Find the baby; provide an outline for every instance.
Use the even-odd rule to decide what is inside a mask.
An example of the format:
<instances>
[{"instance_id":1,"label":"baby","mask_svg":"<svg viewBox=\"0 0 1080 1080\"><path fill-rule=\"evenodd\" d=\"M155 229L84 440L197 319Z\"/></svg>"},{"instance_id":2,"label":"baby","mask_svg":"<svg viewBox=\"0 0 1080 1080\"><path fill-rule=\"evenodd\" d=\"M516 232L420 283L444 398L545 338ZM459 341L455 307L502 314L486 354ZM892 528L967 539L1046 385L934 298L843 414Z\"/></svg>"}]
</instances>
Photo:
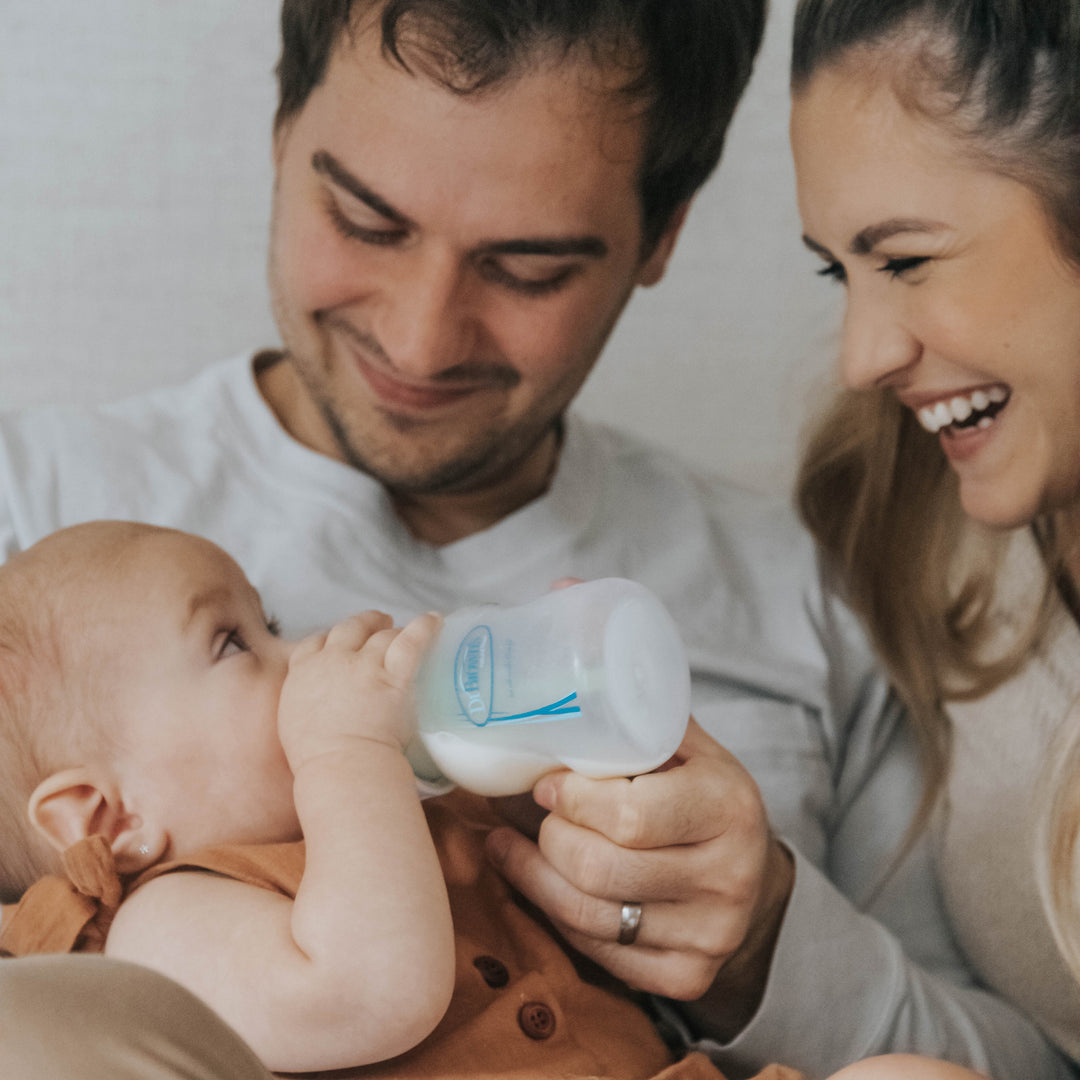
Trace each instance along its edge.
<instances>
[{"instance_id":1,"label":"baby","mask_svg":"<svg viewBox=\"0 0 1080 1080\"><path fill-rule=\"evenodd\" d=\"M152 867L181 863L207 846L306 843L303 877L294 900L211 872L160 874L123 899L107 932L104 952L158 968L201 995L275 1070L319 1070L382 1060L407 1051L431 1032L445 1012L454 983L454 943L446 886L403 747L411 730L411 678L440 620L427 614L396 631L387 616L369 611L294 645L281 639L239 567L219 548L194 536L135 524L99 522L55 533L0 569L0 749L4 827L0 886L9 897L58 864L55 856L98 836L122 879L135 883Z\"/></svg>"},{"instance_id":2,"label":"baby","mask_svg":"<svg viewBox=\"0 0 1080 1080\"><path fill-rule=\"evenodd\" d=\"M52 951L99 951L157 969L201 996L277 1072L337 1070L336 1077L597 1077L723 1080L701 1053L676 1061L631 993L585 981L547 927L524 911L484 858L483 837L498 822L484 800L458 791L422 805L404 750L413 729L411 683L440 619L429 613L396 630L382 613L366 612L296 644L283 641L239 567L219 547L189 534L123 522L96 522L55 533L0 568L0 896L23 899L0 918L0 948L16 955ZM953 1066L897 1057L851 1066L841 1080L963 1080L974 1075ZM759 1080L798 1080L795 1071L771 1065Z\"/></svg>"}]
</instances>

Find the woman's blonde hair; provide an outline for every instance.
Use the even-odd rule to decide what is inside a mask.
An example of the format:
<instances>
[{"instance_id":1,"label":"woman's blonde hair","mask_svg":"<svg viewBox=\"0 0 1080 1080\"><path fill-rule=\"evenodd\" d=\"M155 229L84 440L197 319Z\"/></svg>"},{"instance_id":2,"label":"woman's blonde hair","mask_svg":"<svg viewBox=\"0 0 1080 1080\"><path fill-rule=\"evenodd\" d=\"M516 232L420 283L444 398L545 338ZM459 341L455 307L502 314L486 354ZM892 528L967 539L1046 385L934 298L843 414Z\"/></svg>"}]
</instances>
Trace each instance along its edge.
<instances>
[{"instance_id":1,"label":"woman's blonde hair","mask_svg":"<svg viewBox=\"0 0 1080 1080\"><path fill-rule=\"evenodd\" d=\"M1073 709L1073 723L1064 733L1047 778L1045 808L1040 823L1040 834L1037 850L1037 878L1040 891L1050 915L1051 928L1059 948L1075 978L1080 982L1080 781L1080 711Z\"/></svg>"},{"instance_id":2,"label":"woman's blonde hair","mask_svg":"<svg viewBox=\"0 0 1080 1080\"><path fill-rule=\"evenodd\" d=\"M1041 522L1036 536L1049 566L1041 599L1034 604L1032 620L1007 649L987 655L994 633L995 584L1010 537L979 525L966 516L960 504L957 481L937 443L889 391L842 391L810 431L797 480L797 502L801 517L821 547L842 595L864 622L893 683L906 704L921 747L927 782L917 824L922 826L949 769L950 728L942 707L946 701L981 698L1017 670L1044 628L1052 606L1054 571L1062 561L1053 518Z\"/></svg>"}]
</instances>

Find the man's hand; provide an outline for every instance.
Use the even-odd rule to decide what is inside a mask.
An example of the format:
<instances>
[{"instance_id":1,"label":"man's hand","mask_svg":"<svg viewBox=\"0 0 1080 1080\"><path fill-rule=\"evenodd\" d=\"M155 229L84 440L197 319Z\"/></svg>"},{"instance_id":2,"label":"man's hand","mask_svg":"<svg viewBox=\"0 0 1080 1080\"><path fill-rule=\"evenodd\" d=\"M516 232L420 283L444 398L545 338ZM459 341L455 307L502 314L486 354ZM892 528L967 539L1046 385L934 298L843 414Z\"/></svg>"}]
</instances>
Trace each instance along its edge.
<instances>
[{"instance_id":1,"label":"man's hand","mask_svg":"<svg viewBox=\"0 0 1080 1080\"><path fill-rule=\"evenodd\" d=\"M313 635L299 642L293 651L279 701L278 725L281 742L294 773L306 761L360 738L385 743L401 751L413 735L415 723L414 680L424 654L441 625L438 615L426 614L412 620L403 628L394 628L390 616L376 611L366 611L334 626L327 633Z\"/></svg>"},{"instance_id":2,"label":"man's hand","mask_svg":"<svg viewBox=\"0 0 1080 1080\"><path fill-rule=\"evenodd\" d=\"M662 770L630 779L591 780L566 771L547 775L534 788L535 801L550 812L541 825L537 844L509 827L492 831L487 851L510 883L548 915L567 942L632 987L688 1002L708 996L709 1032L721 1038L735 1034L750 1019L760 1000L783 913L794 880L791 856L772 835L758 788L741 764L692 721L679 751ZM618 944L623 903L641 904L642 918L633 944Z\"/></svg>"}]
</instances>

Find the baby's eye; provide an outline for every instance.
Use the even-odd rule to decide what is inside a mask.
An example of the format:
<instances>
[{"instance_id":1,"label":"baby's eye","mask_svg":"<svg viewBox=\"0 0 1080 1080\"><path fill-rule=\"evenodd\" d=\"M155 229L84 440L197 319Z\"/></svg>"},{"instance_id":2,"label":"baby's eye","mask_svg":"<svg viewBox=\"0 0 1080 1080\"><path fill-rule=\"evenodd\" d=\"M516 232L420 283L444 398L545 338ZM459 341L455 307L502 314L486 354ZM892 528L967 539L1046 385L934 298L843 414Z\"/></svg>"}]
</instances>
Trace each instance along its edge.
<instances>
[{"instance_id":1,"label":"baby's eye","mask_svg":"<svg viewBox=\"0 0 1080 1080\"><path fill-rule=\"evenodd\" d=\"M224 638L218 655L218 659L223 659L236 654L249 651L249 647L238 630L234 629L227 632Z\"/></svg>"}]
</instances>

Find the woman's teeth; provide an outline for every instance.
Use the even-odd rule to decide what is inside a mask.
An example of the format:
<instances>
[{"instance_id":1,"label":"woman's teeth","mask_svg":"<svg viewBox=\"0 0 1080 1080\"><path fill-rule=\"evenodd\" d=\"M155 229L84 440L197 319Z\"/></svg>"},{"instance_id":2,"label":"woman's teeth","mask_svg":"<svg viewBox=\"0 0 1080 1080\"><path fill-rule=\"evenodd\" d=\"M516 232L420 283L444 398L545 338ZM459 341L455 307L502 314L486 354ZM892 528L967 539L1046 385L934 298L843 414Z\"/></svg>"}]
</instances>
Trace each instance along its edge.
<instances>
[{"instance_id":1,"label":"woman's teeth","mask_svg":"<svg viewBox=\"0 0 1080 1080\"><path fill-rule=\"evenodd\" d=\"M994 386L984 390L977 390L968 395L959 395L916 411L919 422L929 432L935 434L950 426L957 428L987 427L1009 399L1009 392L1004 386Z\"/></svg>"}]
</instances>

